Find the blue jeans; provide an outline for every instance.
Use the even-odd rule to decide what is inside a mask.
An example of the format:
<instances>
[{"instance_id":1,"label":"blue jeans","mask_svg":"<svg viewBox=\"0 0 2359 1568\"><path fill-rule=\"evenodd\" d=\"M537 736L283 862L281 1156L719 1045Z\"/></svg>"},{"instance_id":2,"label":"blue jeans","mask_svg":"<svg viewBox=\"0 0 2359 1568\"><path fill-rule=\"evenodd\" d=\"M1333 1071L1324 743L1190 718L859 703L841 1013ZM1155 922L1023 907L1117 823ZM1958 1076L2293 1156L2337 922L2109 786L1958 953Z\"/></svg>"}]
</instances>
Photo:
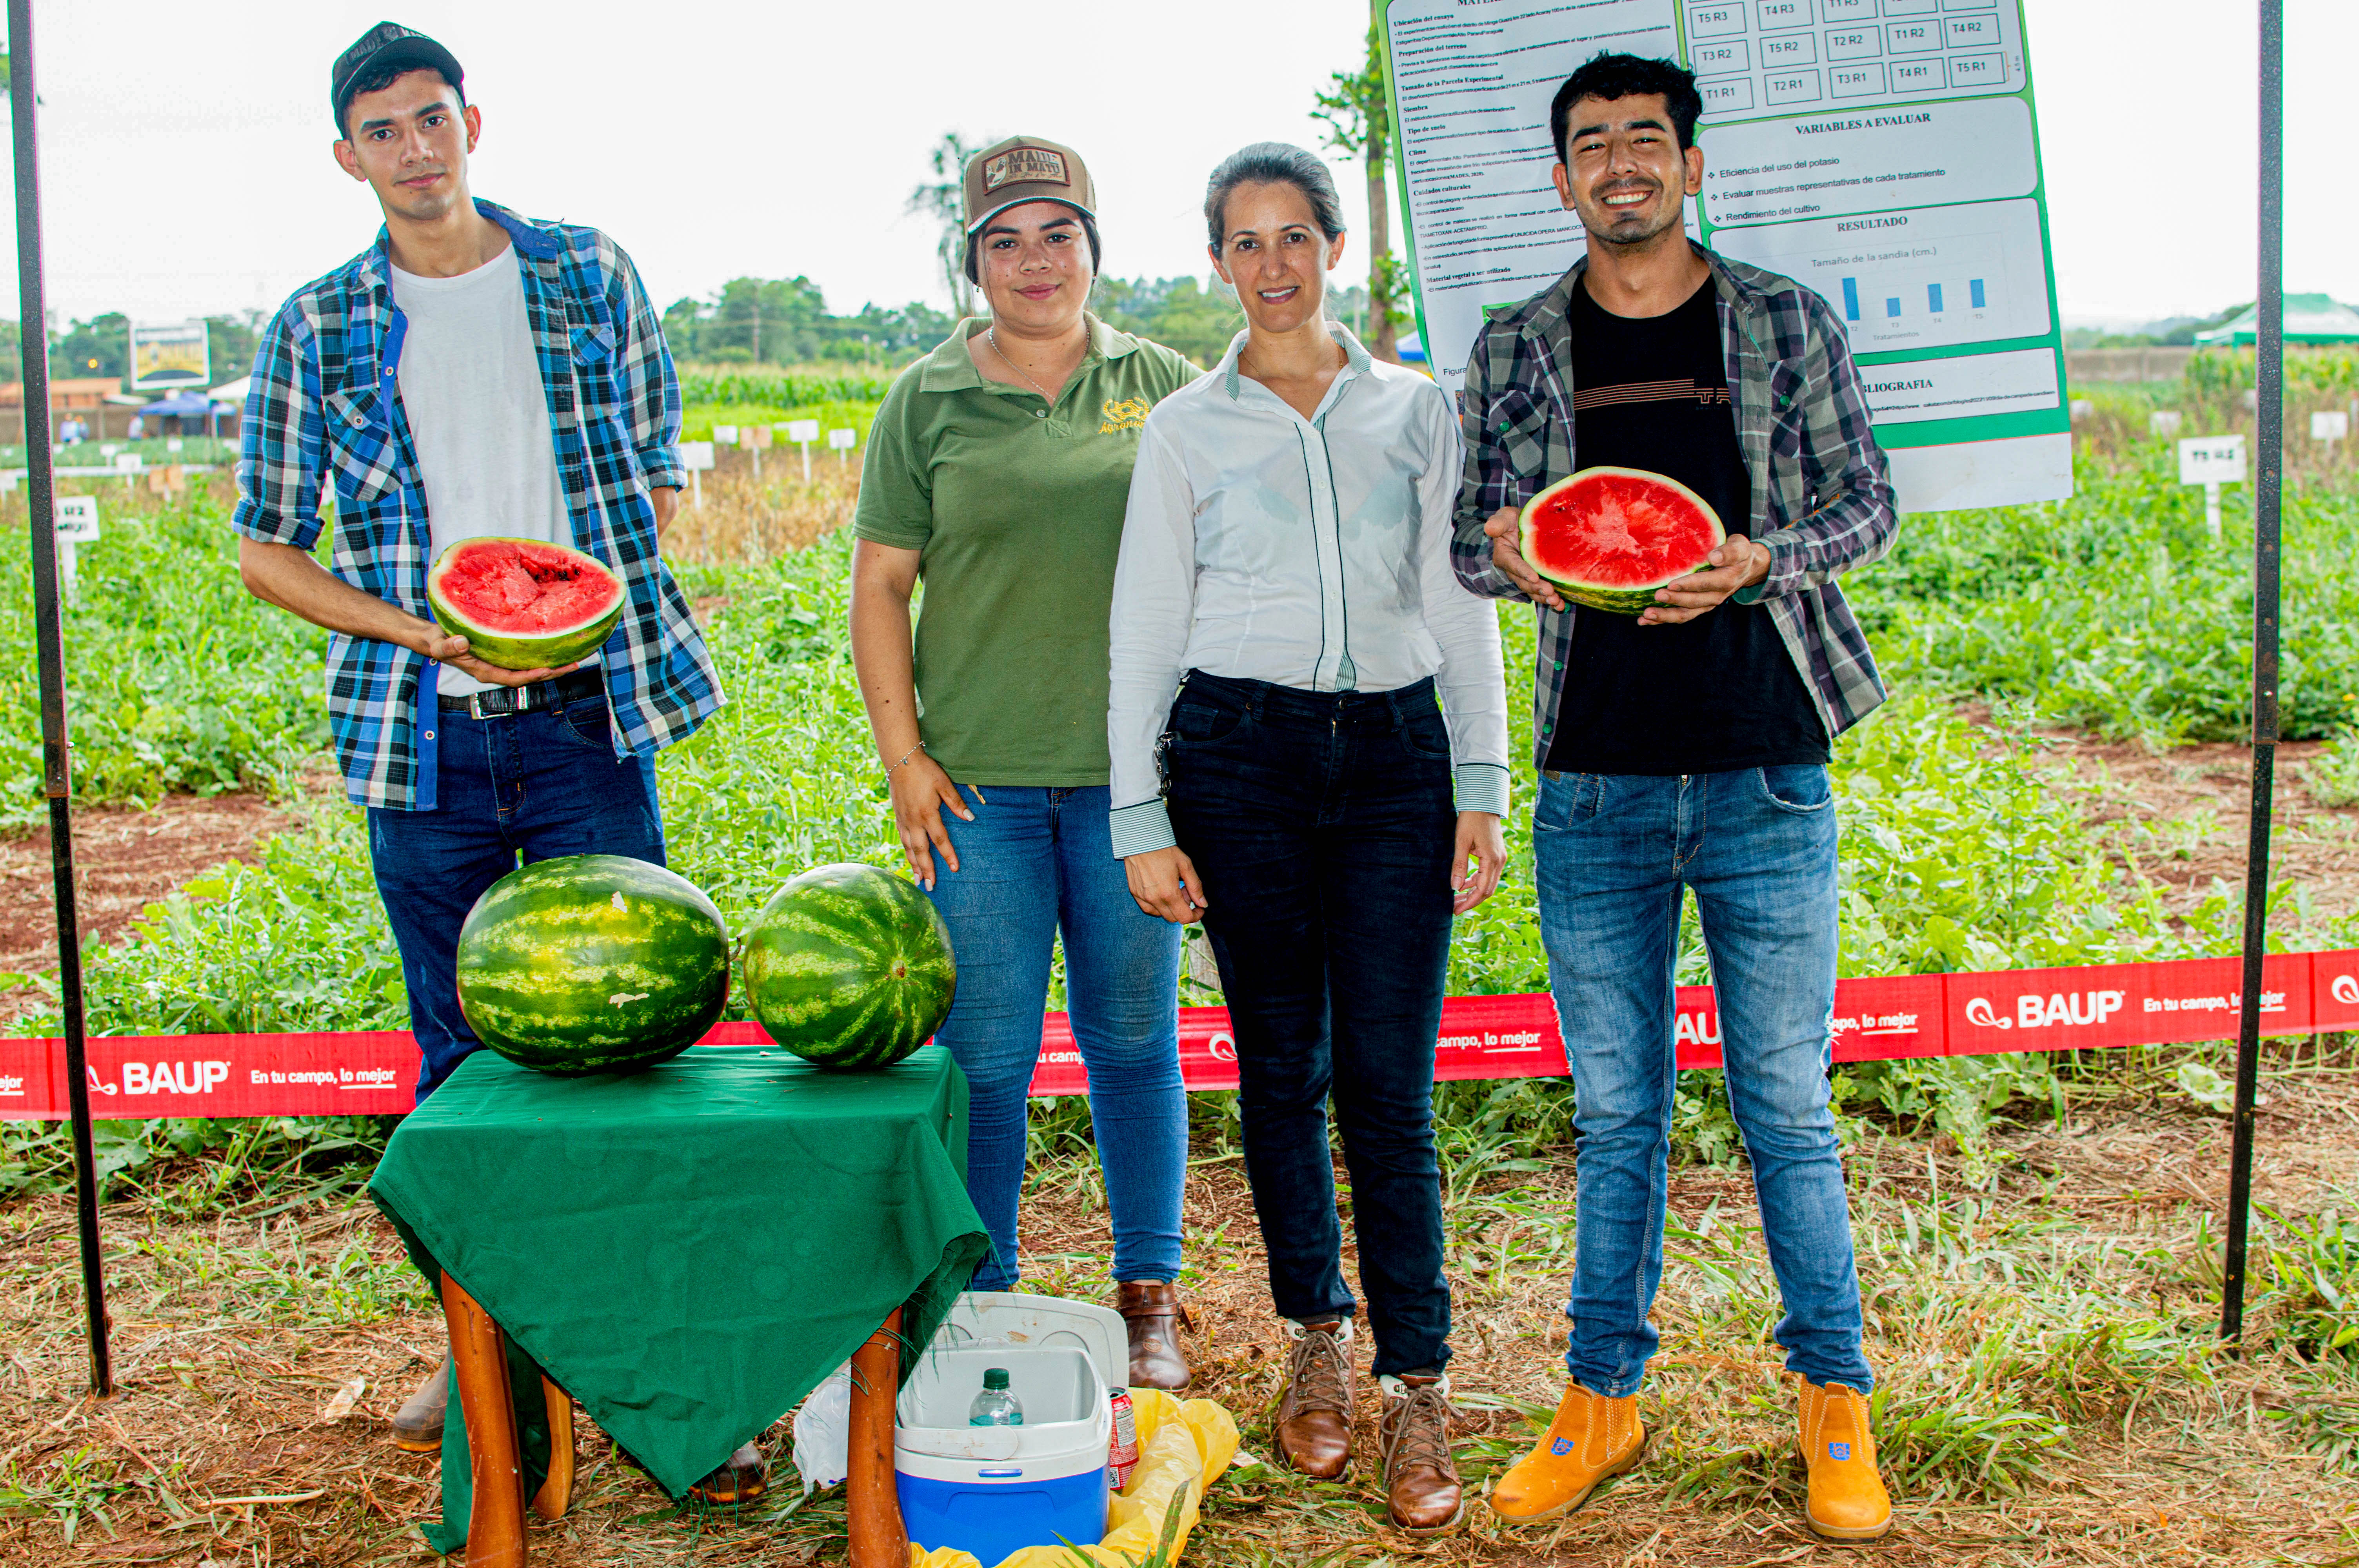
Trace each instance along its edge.
<instances>
[{"instance_id":1,"label":"blue jeans","mask_svg":"<svg viewBox=\"0 0 2359 1568\"><path fill-rule=\"evenodd\" d=\"M482 1045L458 1008L454 957L461 926L480 894L519 864L583 853L622 854L661 865L666 856L651 757L617 758L613 752L606 698L594 695L555 708L476 720L462 711L429 711L421 719L439 729L436 808L427 811L369 809L370 850L378 887L400 952L412 1025L422 1056L419 1095L421 1101Z\"/></svg>"},{"instance_id":2,"label":"blue jeans","mask_svg":"<svg viewBox=\"0 0 2359 1568\"><path fill-rule=\"evenodd\" d=\"M1379 1376L1441 1367L1449 1360L1451 1315L1438 1169L1430 1122L1434 1060L1451 923L1451 859L1455 828L1449 741L1430 680L1392 692L1322 694L1192 672L1174 705L1169 733L1169 809L1179 842L1204 879L1207 930L1218 960L1237 1046L1244 1152L1277 1314L1302 1322L1355 1313L1344 1275L1327 1116L1331 1096L1351 1178L1353 1223Z\"/></svg>"},{"instance_id":3,"label":"blue jeans","mask_svg":"<svg viewBox=\"0 0 2359 1568\"><path fill-rule=\"evenodd\" d=\"M1070 1021L1088 1076L1093 1127L1104 1176L1114 1242L1112 1272L1116 1281L1176 1281L1181 1269L1180 1209L1187 1143L1187 1112L1178 1058L1177 999L1180 928L1142 912L1129 894L1124 863L1112 855L1107 787L962 787L974 821L941 815L961 867L953 873L938 859L932 901L950 929L958 974L953 1007L937 1033L970 1082L968 1187L995 1249L973 1277L975 1290L1011 1290L1019 1277L1018 1203L1025 1170L1028 1088L1038 1065L1054 943L1063 935Z\"/></svg>"},{"instance_id":4,"label":"blue jeans","mask_svg":"<svg viewBox=\"0 0 2359 1568\"><path fill-rule=\"evenodd\" d=\"M1635 1391L1659 1338L1647 1318L1660 1280L1674 1077L1674 962L1683 887L1694 889L1716 989L1729 1101L1750 1158L1767 1244L1786 1311L1775 1332L1792 1372L1867 1391L1874 1378L1861 1352L1862 1320L1844 1182L1830 1100L1831 1027L1838 939L1836 822L1827 770L1818 766L1777 766L1680 776L1544 774L1534 816L1540 925L1576 1094L1578 1209L1568 1369L1594 1392L1615 1399Z\"/></svg>"}]
</instances>

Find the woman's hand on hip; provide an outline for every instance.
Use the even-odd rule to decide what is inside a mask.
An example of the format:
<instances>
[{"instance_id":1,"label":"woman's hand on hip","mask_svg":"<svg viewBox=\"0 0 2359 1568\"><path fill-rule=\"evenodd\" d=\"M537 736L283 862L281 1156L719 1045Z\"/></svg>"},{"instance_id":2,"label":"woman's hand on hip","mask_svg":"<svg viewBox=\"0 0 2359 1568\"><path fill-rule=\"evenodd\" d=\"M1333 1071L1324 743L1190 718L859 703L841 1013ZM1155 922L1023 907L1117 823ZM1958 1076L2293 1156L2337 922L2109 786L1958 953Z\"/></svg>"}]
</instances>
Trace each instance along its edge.
<instances>
[{"instance_id":1,"label":"woman's hand on hip","mask_svg":"<svg viewBox=\"0 0 2359 1568\"><path fill-rule=\"evenodd\" d=\"M1505 848L1500 816L1493 813L1463 810L1458 814L1451 865L1451 885L1454 893L1452 914L1465 914L1481 904L1495 891L1504 870ZM1474 861L1474 870L1468 871L1469 860Z\"/></svg>"},{"instance_id":2,"label":"woman's hand on hip","mask_svg":"<svg viewBox=\"0 0 2359 1568\"><path fill-rule=\"evenodd\" d=\"M939 850L947 871L957 872L959 861L941 818L945 807L963 821L974 820L957 785L930 756L920 751L892 771L889 783L890 797L900 842L912 871L922 887L930 892L935 884L934 851ZM984 799L978 788L975 793L978 801Z\"/></svg>"},{"instance_id":3,"label":"woman's hand on hip","mask_svg":"<svg viewBox=\"0 0 2359 1568\"><path fill-rule=\"evenodd\" d=\"M1125 857L1125 871L1130 892L1143 912L1176 924L1192 924L1200 920L1208 903L1198 872L1183 851L1174 846Z\"/></svg>"}]
</instances>

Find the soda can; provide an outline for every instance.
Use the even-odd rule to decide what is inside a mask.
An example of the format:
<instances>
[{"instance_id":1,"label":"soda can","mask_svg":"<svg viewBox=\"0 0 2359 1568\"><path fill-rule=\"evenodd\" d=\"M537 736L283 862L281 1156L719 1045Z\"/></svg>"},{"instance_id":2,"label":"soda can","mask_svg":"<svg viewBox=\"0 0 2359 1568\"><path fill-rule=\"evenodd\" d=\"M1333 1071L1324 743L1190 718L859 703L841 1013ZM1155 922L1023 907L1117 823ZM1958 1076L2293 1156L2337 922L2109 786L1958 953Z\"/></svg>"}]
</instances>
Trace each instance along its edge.
<instances>
[{"instance_id":1,"label":"soda can","mask_svg":"<svg viewBox=\"0 0 2359 1568\"><path fill-rule=\"evenodd\" d=\"M1113 1386L1108 1390L1113 1416L1108 1462L1109 1480L1113 1488L1118 1491L1126 1486L1138 1463L1139 1455L1134 1405L1125 1387Z\"/></svg>"}]
</instances>

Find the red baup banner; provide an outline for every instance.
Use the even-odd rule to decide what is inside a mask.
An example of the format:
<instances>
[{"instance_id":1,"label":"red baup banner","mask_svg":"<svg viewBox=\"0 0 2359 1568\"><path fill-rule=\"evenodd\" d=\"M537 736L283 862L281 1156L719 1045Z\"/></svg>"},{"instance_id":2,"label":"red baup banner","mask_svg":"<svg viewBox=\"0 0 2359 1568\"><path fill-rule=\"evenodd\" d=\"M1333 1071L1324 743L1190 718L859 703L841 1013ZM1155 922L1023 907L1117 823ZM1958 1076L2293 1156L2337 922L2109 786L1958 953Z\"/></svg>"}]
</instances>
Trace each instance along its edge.
<instances>
[{"instance_id":1,"label":"red baup banner","mask_svg":"<svg viewBox=\"0 0 2359 1568\"><path fill-rule=\"evenodd\" d=\"M2082 968L1840 979L1831 1026L1837 1062L2188 1043L2234 1036L2240 1006L2241 960L2220 958ZM376 1032L91 1038L86 1044L93 1115L104 1119L403 1113L414 1107L419 1053L408 1032ZM1561 1027L1548 994L1454 997L1445 1000L1436 1054L1437 1081L1564 1076ZM2359 1029L2359 949L2268 957L2261 1001L2262 1033L2270 1037ZM69 1113L61 1039L0 1039L0 1119L61 1119ZM1182 1078L1190 1090L1236 1087L1236 1048L1225 1008L1181 1009L1180 1024ZM1680 1068L1720 1066L1725 1039L1711 987L1680 988L1673 1027ZM1044 1097L1085 1093L1087 1079L1066 1014L1047 1014L1032 1094ZM705 1044L766 1044L758 1024L734 1022L715 1027Z\"/></svg>"}]
</instances>

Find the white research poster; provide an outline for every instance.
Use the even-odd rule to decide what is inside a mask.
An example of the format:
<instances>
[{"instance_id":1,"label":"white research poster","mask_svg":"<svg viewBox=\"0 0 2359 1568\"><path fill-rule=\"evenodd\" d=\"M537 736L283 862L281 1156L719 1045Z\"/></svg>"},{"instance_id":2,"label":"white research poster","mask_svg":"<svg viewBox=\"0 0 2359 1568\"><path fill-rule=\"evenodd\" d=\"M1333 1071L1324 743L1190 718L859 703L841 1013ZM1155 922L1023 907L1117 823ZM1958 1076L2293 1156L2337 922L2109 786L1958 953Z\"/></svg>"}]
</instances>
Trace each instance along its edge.
<instances>
[{"instance_id":1,"label":"white research poster","mask_svg":"<svg viewBox=\"0 0 2359 1568\"><path fill-rule=\"evenodd\" d=\"M1696 135L1706 159L1702 193L1689 203L1690 232L1723 254L1788 275L1820 292L1846 326L1905 511L1933 511L2062 498L2071 493L2070 427L2037 127L2019 0L1389 0L1386 27L1399 180L1420 332L1439 384L1455 395L1484 311L1518 303L1553 284L1584 252L1583 229L1554 192L1547 110L1556 90L1579 64L1604 50L1679 59L1696 72L1705 108Z\"/></svg>"}]
</instances>

